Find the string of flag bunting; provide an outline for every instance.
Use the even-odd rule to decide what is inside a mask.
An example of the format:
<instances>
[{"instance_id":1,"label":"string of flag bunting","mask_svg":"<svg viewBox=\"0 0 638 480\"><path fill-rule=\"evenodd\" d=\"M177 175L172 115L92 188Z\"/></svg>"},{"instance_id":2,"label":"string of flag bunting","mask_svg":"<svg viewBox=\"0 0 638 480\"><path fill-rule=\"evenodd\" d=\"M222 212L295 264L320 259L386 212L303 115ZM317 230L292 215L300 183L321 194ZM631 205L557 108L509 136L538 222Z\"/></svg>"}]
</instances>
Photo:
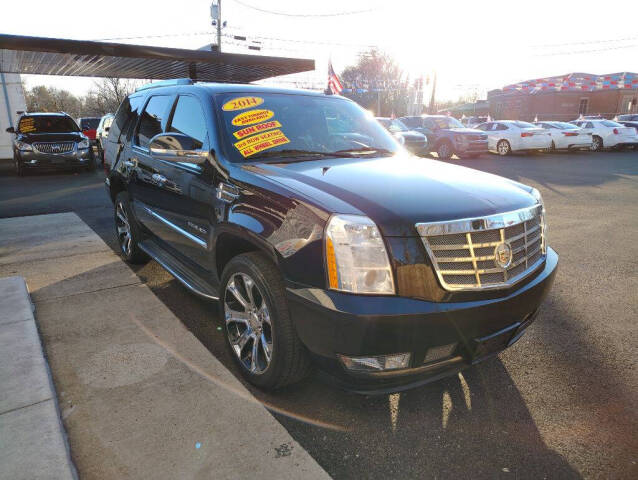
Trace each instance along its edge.
<instances>
[{"instance_id":1,"label":"string of flag bunting","mask_svg":"<svg viewBox=\"0 0 638 480\"><path fill-rule=\"evenodd\" d=\"M514 84L508 85L503 88L504 92L518 91L524 93L535 93L549 91L593 91L613 89L638 89L638 73L623 72L614 74L598 75L575 73L567 75L536 79Z\"/></svg>"}]
</instances>

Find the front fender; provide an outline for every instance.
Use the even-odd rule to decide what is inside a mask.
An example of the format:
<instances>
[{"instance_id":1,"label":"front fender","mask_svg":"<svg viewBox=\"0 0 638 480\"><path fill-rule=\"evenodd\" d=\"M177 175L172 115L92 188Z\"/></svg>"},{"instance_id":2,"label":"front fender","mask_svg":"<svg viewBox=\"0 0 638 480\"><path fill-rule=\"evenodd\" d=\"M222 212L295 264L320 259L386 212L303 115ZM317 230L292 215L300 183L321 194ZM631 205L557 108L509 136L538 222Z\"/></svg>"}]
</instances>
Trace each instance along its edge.
<instances>
[{"instance_id":1,"label":"front fender","mask_svg":"<svg viewBox=\"0 0 638 480\"><path fill-rule=\"evenodd\" d=\"M298 200L253 190L249 192L243 191L239 198L229 207L226 221L218 226L218 235L235 235L254 244L259 249L267 253L280 268L286 280L294 283L325 288L325 272L323 258L323 234L328 215L315 207Z\"/></svg>"}]
</instances>

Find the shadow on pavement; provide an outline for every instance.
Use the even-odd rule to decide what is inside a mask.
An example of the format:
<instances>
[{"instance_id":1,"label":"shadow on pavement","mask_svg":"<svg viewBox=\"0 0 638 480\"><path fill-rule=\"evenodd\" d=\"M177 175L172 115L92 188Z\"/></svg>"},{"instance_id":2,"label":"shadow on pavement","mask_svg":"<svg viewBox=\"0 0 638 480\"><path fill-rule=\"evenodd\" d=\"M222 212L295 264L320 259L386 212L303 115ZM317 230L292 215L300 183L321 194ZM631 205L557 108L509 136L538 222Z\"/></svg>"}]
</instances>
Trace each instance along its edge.
<instances>
[{"instance_id":1,"label":"shadow on pavement","mask_svg":"<svg viewBox=\"0 0 638 480\"><path fill-rule=\"evenodd\" d=\"M376 396L364 396L347 393L324 381L316 374L297 385L272 393L264 393L246 384L253 394L264 404L292 435L333 478L444 478L467 477L471 471L472 478L506 478L514 474L516 478L580 478L563 457L546 446L520 393L500 360L496 358L466 370L460 375L399 394ZM154 292L204 345L217 358L241 380L240 374L225 346L217 304L195 298L173 279L160 286L151 287ZM336 425L339 429L320 428L317 424ZM144 267L137 272L144 279Z\"/></svg>"}]
</instances>

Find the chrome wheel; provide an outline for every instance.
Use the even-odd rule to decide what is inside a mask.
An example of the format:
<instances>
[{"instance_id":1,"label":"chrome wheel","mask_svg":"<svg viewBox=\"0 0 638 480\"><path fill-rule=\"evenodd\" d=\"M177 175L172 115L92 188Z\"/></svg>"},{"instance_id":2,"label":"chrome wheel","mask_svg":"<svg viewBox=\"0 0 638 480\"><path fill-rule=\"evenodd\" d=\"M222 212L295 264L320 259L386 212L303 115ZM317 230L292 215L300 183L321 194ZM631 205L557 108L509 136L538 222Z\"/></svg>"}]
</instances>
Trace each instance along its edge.
<instances>
[{"instance_id":1,"label":"chrome wheel","mask_svg":"<svg viewBox=\"0 0 638 480\"><path fill-rule=\"evenodd\" d=\"M510 151L510 146L508 142L504 140L501 140L497 145L497 150L500 155L508 155Z\"/></svg>"},{"instance_id":2,"label":"chrome wheel","mask_svg":"<svg viewBox=\"0 0 638 480\"><path fill-rule=\"evenodd\" d=\"M601 149L602 145L602 141L600 137L595 136L592 139L591 151L598 151Z\"/></svg>"},{"instance_id":3,"label":"chrome wheel","mask_svg":"<svg viewBox=\"0 0 638 480\"><path fill-rule=\"evenodd\" d=\"M238 272L231 276L226 287L223 306L228 338L233 351L243 366L252 374L263 374L268 368L272 358L273 346L271 317L264 296L252 278L246 274Z\"/></svg>"},{"instance_id":4,"label":"chrome wheel","mask_svg":"<svg viewBox=\"0 0 638 480\"><path fill-rule=\"evenodd\" d=\"M126 256L130 256L132 249L132 238L130 225L125 209L121 203L118 203L116 207L116 226L120 248Z\"/></svg>"},{"instance_id":5,"label":"chrome wheel","mask_svg":"<svg viewBox=\"0 0 638 480\"><path fill-rule=\"evenodd\" d=\"M451 157L452 155L451 149L449 145L447 143L443 143L439 148L437 153L440 158L443 159L447 159Z\"/></svg>"}]
</instances>

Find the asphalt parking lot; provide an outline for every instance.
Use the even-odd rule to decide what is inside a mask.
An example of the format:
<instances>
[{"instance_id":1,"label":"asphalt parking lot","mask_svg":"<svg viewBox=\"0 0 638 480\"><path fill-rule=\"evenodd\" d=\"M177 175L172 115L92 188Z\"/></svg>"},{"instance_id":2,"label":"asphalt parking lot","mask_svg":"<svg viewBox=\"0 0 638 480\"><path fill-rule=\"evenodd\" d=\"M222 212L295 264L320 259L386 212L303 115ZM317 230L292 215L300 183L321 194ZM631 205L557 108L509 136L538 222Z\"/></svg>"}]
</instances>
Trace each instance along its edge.
<instances>
[{"instance_id":1,"label":"asphalt parking lot","mask_svg":"<svg viewBox=\"0 0 638 480\"><path fill-rule=\"evenodd\" d=\"M637 362L638 326L638 151L616 152L499 156L490 155L474 160L452 161L534 185L543 193L549 216L549 242L561 255L559 270L552 292L526 335L512 349L457 376L400 394L372 397L354 395L338 390L315 375L298 385L269 395L250 389L264 404L284 413L272 413L295 438L334 478L638 478L638 373ZM74 211L112 248L116 249L111 204L103 188L104 173L44 173L18 178L8 168L0 172L0 217ZM193 296L154 262L134 269L136 273L215 357L232 371L237 372L225 348L216 305Z\"/></svg>"}]
</instances>

